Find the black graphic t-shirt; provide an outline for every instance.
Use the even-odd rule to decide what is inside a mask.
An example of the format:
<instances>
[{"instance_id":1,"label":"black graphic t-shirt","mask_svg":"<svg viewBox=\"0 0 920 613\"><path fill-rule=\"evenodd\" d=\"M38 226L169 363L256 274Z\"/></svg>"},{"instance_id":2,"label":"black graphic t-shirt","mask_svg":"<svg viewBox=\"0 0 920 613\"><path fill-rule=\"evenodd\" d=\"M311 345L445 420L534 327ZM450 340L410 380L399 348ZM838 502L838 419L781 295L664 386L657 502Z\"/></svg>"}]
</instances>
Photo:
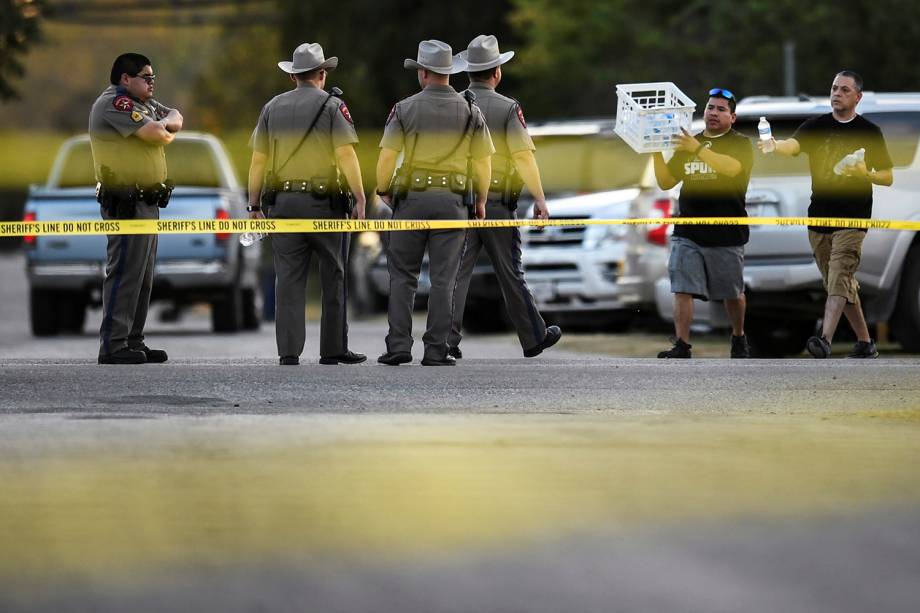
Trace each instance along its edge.
<instances>
[{"instance_id":1,"label":"black graphic t-shirt","mask_svg":"<svg viewBox=\"0 0 920 613\"><path fill-rule=\"evenodd\" d=\"M792 136L800 143L801 151L809 155L809 164L812 181L812 194L808 214L813 217L870 218L872 211L872 185L869 179L837 175L833 171L834 166L844 157L861 148L865 149L865 162L869 170L887 170L893 166L882 132L878 126L858 114L848 122L839 122L829 113L805 121ZM830 233L837 229L826 227L809 227L817 232Z\"/></svg>"},{"instance_id":2,"label":"black graphic t-shirt","mask_svg":"<svg viewBox=\"0 0 920 613\"><path fill-rule=\"evenodd\" d=\"M714 152L734 158L741 164L742 170L737 176L731 177L717 173L706 163L690 152L677 151L667 165L672 176L683 183L678 202L681 217L747 217L745 206L747 190L753 163L753 146L747 137L734 130L717 137L708 137L702 134L695 136L699 141ZM711 247L745 245L749 238L749 227L745 225L706 226L702 225L675 225L673 235L690 239L702 246Z\"/></svg>"}]
</instances>

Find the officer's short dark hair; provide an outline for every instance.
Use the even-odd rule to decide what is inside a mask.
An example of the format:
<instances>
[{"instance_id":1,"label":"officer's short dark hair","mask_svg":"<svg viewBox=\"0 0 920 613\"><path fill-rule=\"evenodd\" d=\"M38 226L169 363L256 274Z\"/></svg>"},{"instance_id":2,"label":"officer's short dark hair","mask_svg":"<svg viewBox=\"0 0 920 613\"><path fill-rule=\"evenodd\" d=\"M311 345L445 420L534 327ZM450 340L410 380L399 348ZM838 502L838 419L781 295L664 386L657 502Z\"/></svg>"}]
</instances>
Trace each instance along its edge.
<instances>
[{"instance_id":1,"label":"officer's short dark hair","mask_svg":"<svg viewBox=\"0 0 920 613\"><path fill-rule=\"evenodd\" d=\"M853 79L856 88L859 92L863 91L864 82L862 77L857 73L853 71L849 70L842 70L835 76L844 77L848 77Z\"/></svg>"},{"instance_id":2,"label":"officer's short dark hair","mask_svg":"<svg viewBox=\"0 0 920 613\"><path fill-rule=\"evenodd\" d=\"M305 72L292 74L298 83L303 83L307 81L315 81L320 77L320 73L326 69L318 68L313 70Z\"/></svg>"},{"instance_id":3,"label":"officer's short dark hair","mask_svg":"<svg viewBox=\"0 0 920 613\"><path fill-rule=\"evenodd\" d=\"M130 76L137 76L145 66L151 65L151 61L145 56L137 53L124 53L116 58L111 69L110 80L111 84L118 85L122 74L127 74Z\"/></svg>"},{"instance_id":4,"label":"officer's short dark hair","mask_svg":"<svg viewBox=\"0 0 920 613\"><path fill-rule=\"evenodd\" d=\"M470 72L468 74L471 82L478 82L486 81L493 77L496 71L497 67L494 67L489 69L480 71Z\"/></svg>"}]
</instances>

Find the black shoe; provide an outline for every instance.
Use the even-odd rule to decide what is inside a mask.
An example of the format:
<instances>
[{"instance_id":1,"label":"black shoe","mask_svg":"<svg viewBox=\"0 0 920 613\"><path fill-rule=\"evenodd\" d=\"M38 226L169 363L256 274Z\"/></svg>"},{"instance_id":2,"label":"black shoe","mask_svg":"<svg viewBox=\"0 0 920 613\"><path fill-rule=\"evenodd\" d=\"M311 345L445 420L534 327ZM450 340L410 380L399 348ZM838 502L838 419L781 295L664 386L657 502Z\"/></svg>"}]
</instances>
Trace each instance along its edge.
<instances>
[{"instance_id":1,"label":"black shoe","mask_svg":"<svg viewBox=\"0 0 920 613\"><path fill-rule=\"evenodd\" d=\"M737 336L731 335L731 358L742 359L750 358L750 351L748 342L745 335Z\"/></svg>"},{"instance_id":2,"label":"black shoe","mask_svg":"<svg viewBox=\"0 0 920 613\"><path fill-rule=\"evenodd\" d=\"M125 347L112 353L98 356L98 364L122 364L133 365L146 363L147 359L143 351L133 350Z\"/></svg>"},{"instance_id":3,"label":"black shoe","mask_svg":"<svg viewBox=\"0 0 920 613\"><path fill-rule=\"evenodd\" d=\"M806 347L810 354L817 359L825 359L830 357L831 353L831 343L824 337L813 336L808 339Z\"/></svg>"},{"instance_id":4,"label":"black shoe","mask_svg":"<svg viewBox=\"0 0 920 613\"><path fill-rule=\"evenodd\" d=\"M674 358L691 358L691 351L692 345L688 344L679 337L672 339L673 345L670 350L659 352L657 358L665 358L669 359Z\"/></svg>"},{"instance_id":5,"label":"black shoe","mask_svg":"<svg viewBox=\"0 0 920 613\"><path fill-rule=\"evenodd\" d=\"M463 355L461 349L457 346L449 346L448 351L448 355L456 359L462 359Z\"/></svg>"},{"instance_id":6,"label":"black shoe","mask_svg":"<svg viewBox=\"0 0 920 613\"><path fill-rule=\"evenodd\" d=\"M456 364L456 360L452 356L446 355L443 359L431 358L424 358L420 363L424 366L453 366Z\"/></svg>"},{"instance_id":7,"label":"black shoe","mask_svg":"<svg viewBox=\"0 0 920 613\"><path fill-rule=\"evenodd\" d=\"M879 353L873 340L871 338L868 342L864 341L857 341L854 346L852 351L848 356L848 358L874 359L879 357Z\"/></svg>"},{"instance_id":8,"label":"black shoe","mask_svg":"<svg viewBox=\"0 0 920 613\"><path fill-rule=\"evenodd\" d=\"M524 357L535 357L541 354L544 350L549 348L556 344L560 340L562 333L559 326L553 325L548 327L547 327L544 339L541 343L534 347L522 350Z\"/></svg>"},{"instance_id":9,"label":"black shoe","mask_svg":"<svg viewBox=\"0 0 920 613\"><path fill-rule=\"evenodd\" d=\"M328 365L343 364L357 364L366 361L367 357L363 354L355 353L349 350L345 353L340 355L334 356L321 357L319 361L320 364Z\"/></svg>"},{"instance_id":10,"label":"black shoe","mask_svg":"<svg viewBox=\"0 0 920 613\"><path fill-rule=\"evenodd\" d=\"M412 362L412 355L408 352L388 352L378 357L377 362L383 364L393 366L397 366L401 364Z\"/></svg>"},{"instance_id":11,"label":"black shoe","mask_svg":"<svg viewBox=\"0 0 920 613\"><path fill-rule=\"evenodd\" d=\"M284 366L299 365L299 356L283 356L279 358L279 364Z\"/></svg>"},{"instance_id":12,"label":"black shoe","mask_svg":"<svg viewBox=\"0 0 920 613\"><path fill-rule=\"evenodd\" d=\"M163 350L155 349L151 349L145 345L142 345L137 347L131 347L131 350L143 352L146 358L146 363L165 363L168 359L168 354Z\"/></svg>"}]
</instances>

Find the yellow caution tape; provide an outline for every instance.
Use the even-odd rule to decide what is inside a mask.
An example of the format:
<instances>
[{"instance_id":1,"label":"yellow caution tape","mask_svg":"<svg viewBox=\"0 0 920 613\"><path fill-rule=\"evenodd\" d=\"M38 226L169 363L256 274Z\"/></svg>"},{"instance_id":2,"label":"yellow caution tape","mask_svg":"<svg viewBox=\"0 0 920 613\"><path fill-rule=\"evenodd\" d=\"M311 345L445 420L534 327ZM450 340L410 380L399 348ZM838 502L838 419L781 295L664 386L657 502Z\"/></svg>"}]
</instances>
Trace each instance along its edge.
<instances>
[{"instance_id":1,"label":"yellow caution tape","mask_svg":"<svg viewBox=\"0 0 920 613\"><path fill-rule=\"evenodd\" d=\"M369 231L382 232L396 231L540 226L647 225L689 225L826 226L840 228L899 230L920 231L920 221L836 218L782 217L703 217L699 218L576 219L458 220L383 220L285 219L177 220L171 219L145 220L0 222L0 237L68 235L192 234L238 233L249 232L274 233L292 233L361 232Z\"/></svg>"}]
</instances>

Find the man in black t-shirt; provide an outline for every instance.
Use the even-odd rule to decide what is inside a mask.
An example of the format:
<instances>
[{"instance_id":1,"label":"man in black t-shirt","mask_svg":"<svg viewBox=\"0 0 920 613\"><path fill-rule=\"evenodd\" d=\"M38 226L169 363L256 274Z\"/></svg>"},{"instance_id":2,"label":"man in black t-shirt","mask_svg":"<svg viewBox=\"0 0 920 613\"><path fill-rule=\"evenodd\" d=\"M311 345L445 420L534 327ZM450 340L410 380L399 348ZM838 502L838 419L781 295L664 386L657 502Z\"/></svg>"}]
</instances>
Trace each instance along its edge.
<instances>
[{"instance_id":1,"label":"man in black t-shirt","mask_svg":"<svg viewBox=\"0 0 920 613\"><path fill-rule=\"evenodd\" d=\"M872 212L872 185L890 186L893 180L891 159L880 128L856 113L856 106L862 97L863 81L855 72L845 70L836 75L831 88L831 113L809 119L800 126L791 138L774 142L777 154L794 156L802 152L808 154L812 183L812 193L808 216L869 219ZM858 283L855 277L866 232L862 229L808 226L809 239L827 292L821 337L813 336L808 340L807 349L816 358L828 358L831 352L831 343L842 313L846 316L858 339L849 358L874 358L878 356L874 341L870 338L858 295ZM862 155L852 164L847 165L840 162L850 154Z\"/></svg>"},{"instance_id":2,"label":"man in black t-shirt","mask_svg":"<svg viewBox=\"0 0 920 613\"><path fill-rule=\"evenodd\" d=\"M679 137L674 156L667 163L660 152L653 155L657 183L666 191L683 181L678 203L680 217L746 217L745 199L753 161L753 148L750 140L733 129L736 101L733 92L717 88L710 91L704 116L706 127L702 134L694 137L685 132ZM731 358L748 358L749 351L744 329L745 300L743 277L743 245L749 241L748 225L674 225L668 268L674 301L675 338L673 348L658 354L658 358L691 358L689 331L693 316L693 299L723 300L732 326Z\"/></svg>"}]
</instances>

